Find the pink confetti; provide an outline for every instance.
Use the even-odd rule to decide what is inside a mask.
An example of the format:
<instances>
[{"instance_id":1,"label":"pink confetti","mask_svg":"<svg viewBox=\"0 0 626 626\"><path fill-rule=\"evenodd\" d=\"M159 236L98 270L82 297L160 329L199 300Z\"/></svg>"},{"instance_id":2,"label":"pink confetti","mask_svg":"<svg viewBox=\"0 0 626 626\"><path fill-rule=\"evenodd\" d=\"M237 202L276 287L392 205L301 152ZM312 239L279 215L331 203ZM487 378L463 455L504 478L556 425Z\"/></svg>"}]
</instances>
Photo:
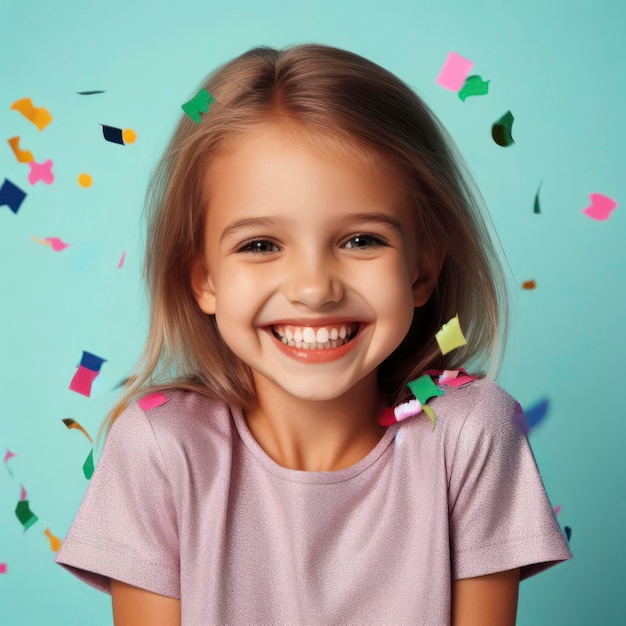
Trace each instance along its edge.
<instances>
[{"instance_id":1,"label":"pink confetti","mask_svg":"<svg viewBox=\"0 0 626 626\"><path fill-rule=\"evenodd\" d=\"M70 383L69 389L85 396L90 397L92 389L92 383L99 374L99 371L93 371L81 365L75 373Z\"/></svg>"},{"instance_id":2,"label":"pink confetti","mask_svg":"<svg viewBox=\"0 0 626 626\"><path fill-rule=\"evenodd\" d=\"M7 449L7 451L4 457L4 461L3 461L5 465L9 462L7 461L14 456L16 456L16 454Z\"/></svg>"},{"instance_id":3,"label":"pink confetti","mask_svg":"<svg viewBox=\"0 0 626 626\"><path fill-rule=\"evenodd\" d=\"M555 515L557 515L559 514L561 510L561 506L559 505L557 505L554 509Z\"/></svg>"},{"instance_id":4,"label":"pink confetti","mask_svg":"<svg viewBox=\"0 0 626 626\"><path fill-rule=\"evenodd\" d=\"M140 408L145 411L162 405L166 403L169 399L159 392L155 392L155 393L145 396L138 401Z\"/></svg>"},{"instance_id":5,"label":"pink confetti","mask_svg":"<svg viewBox=\"0 0 626 626\"><path fill-rule=\"evenodd\" d=\"M49 159L40 164L34 161L29 162L30 171L28 175L28 180L32 186L33 185L40 181L48 185L52 183L54 179L54 175L52 171L53 161Z\"/></svg>"},{"instance_id":6,"label":"pink confetti","mask_svg":"<svg viewBox=\"0 0 626 626\"><path fill-rule=\"evenodd\" d=\"M21 484L21 491L20 500L22 500L23 501L28 499L26 490L25 489Z\"/></svg>"},{"instance_id":7,"label":"pink confetti","mask_svg":"<svg viewBox=\"0 0 626 626\"><path fill-rule=\"evenodd\" d=\"M6 574L7 572L7 564L5 563L0 563L0 574Z\"/></svg>"},{"instance_id":8,"label":"pink confetti","mask_svg":"<svg viewBox=\"0 0 626 626\"><path fill-rule=\"evenodd\" d=\"M124 264L126 254L124 250L123 252L117 267L119 269L121 269Z\"/></svg>"},{"instance_id":9,"label":"pink confetti","mask_svg":"<svg viewBox=\"0 0 626 626\"><path fill-rule=\"evenodd\" d=\"M604 221L608 220L612 211L617 207L617 203L612 199L602 194L597 193L590 194L591 205L582 210L582 212L591 218L598 221Z\"/></svg>"},{"instance_id":10,"label":"pink confetti","mask_svg":"<svg viewBox=\"0 0 626 626\"><path fill-rule=\"evenodd\" d=\"M445 62L435 82L441 86L453 92L459 92L464 85L466 79L470 73L474 63L471 61L454 52L449 52Z\"/></svg>"},{"instance_id":11,"label":"pink confetti","mask_svg":"<svg viewBox=\"0 0 626 626\"><path fill-rule=\"evenodd\" d=\"M49 242L54 251L58 252L70 246L64 242L60 238L54 237L46 237L45 240Z\"/></svg>"}]
</instances>

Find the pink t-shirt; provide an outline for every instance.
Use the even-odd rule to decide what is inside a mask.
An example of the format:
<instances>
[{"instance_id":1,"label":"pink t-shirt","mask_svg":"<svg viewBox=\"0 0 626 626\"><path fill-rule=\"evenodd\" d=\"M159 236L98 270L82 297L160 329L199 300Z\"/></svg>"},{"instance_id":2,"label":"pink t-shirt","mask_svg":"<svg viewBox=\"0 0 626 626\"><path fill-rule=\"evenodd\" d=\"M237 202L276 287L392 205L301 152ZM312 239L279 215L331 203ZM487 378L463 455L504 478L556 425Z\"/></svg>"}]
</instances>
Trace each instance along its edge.
<instances>
[{"instance_id":1,"label":"pink t-shirt","mask_svg":"<svg viewBox=\"0 0 626 626\"><path fill-rule=\"evenodd\" d=\"M254 440L240 411L198 394L177 390L166 392L167 403L144 411L135 403L114 422L88 489L55 561L89 584L110 594L110 577L167 596L181 598L182 625L319 625L450 624L451 581L521 567L523 579L572 556L548 499L528 441L514 425L515 401L494 382L479 380L459 388L443 387L445 394L429 401L437 416L436 429L423 413L389 427L376 447L356 465L334 472L309 472L287 469L274 462Z\"/></svg>"}]
</instances>

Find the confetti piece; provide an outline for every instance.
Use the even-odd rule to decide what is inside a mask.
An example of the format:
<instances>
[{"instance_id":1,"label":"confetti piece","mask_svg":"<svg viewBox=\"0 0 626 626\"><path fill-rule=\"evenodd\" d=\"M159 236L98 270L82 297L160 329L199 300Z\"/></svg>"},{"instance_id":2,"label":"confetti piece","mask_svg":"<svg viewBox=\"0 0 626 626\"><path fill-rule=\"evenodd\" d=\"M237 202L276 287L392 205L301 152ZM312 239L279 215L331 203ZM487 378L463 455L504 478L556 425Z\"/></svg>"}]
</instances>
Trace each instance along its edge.
<instances>
[{"instance_id":1,"label":"confetti piece","mask_svg":"<svg viewBox=\"0 0 626 626\"><path fill-rule=\"evenodd\" d=\"M596 193L592 193L590 196L591 204L581 211L586 215L591 218L598 221L603 221L608 220L612 211L617 207L617 203L612 199L602 194Z\"/></svg>"},{"instance_id":2,"label":"confetti piece","mask_svg":"<svg viewBox=\"0 0 626 626\"><path fill-rule=\"evenodd\" d=\"M195 122L200 123L201 119L200 113L204 113L208 112L211 104L215 99L206 89L201 88L192 99L184 103L181 107L186 114Z\"/></svg>"},{"instance_id":3,"label":"confetti piece","mask_svg":"<svg viewBox=\"0 0 626 626\"><path fill-rule=\"evenodd\" d=\"M57 552L61 546L61 542L59 538L52 534L50 530L46 529L44 533L49 540L52 551Z\"/></svg>"},{"instance_id":4,"label":"confetti piece","mask_svg":"<svg viewBox=\"0 0 626 626\"><path fill-rule=\"evenodd\" d=\"M516 402L514 414L514 421L519 431L526 436L540 423L544 420L548 412L549 406L549 400L546 398L537 402L526 410L523 410L519 403Z\"/></svg>"},{"instance_id":5,"label":"confetti piece","mask_svg":"<svg viewBox=\"0 0 626 626\"><path fill-rule=\"evenodd\" d=\"M565 526L564 529L565 534L567 538L568 543L569 543L571 539L572 531L571 527L567 526Z\"/></svg>"},{"instance_id":6,"label":"confetti piece","mask_svg":"<svg viewBox=\"0 0 626 626\"><path fill-rule=\"evenodd\" d=\"M7 572L7 564L5 563L0 563L0 574L6 574Z\"/></svg>"},{"instance_id":7,"label":"confetti piece","mask_svg":"<svg viewBox=\"0 0 626 626\"><path fill-rule=\"evenodd\" d=\"M423 409L426 414L427 414L431 421L432 425L432 430L434 430L436 425L436 416L433 410L430 406L424 404Z\"/></svg>"},{"instance_id":8,"label":"confetti piece","mask_svg":"<svg viewBox=\"0 0 626 626\"><path fill-rule=\"evenodd\" d=\"M557 515L557 517L561 510L561 506L559 505L557 505L554 509L555 515Z\"/></svg>"},{"instance_id":9,"label":"confetti piece","mask_svg":"<svg viewBox=\"0 0 626 626\"><path fill-rule=\"evenodd\" d=\"M41 131L54 119L46 108L34 106L31 99L27 97L13 102L10 108L18 111L27 119L37 126L40 131Z\"/></svg>"},{"instance_id":10,"label":"confetti piece","mask_svg":"<svg viewBox=\"0 0 626 626\"><path fill-rule=\"evenodd\" d=\"M136 139L136 134L134 130L130 129L122 129L102 124L103 136L106 141L122 145L129 143L133 143Z\"/></svg>"},{"instance_id":11,"label":"confetti piece","mask_svg":"<svg viewBox=\"0 0 626 626\"><path fill-rule=\"evenodd\" d=\"M83 472L86 479L89 480L92 476L94 471L93 454L93 449L92 449L86 459L83 465Z\"/></svg>"},{"instance_id":12,"label":"confetti piece","mask_svg":"<svg viewBox=\"0 0 626 626\"><path fill-rule=\"evenodd\" d=\"M92 185L93 181L92 177L89 174L85 173L81 173L78 177L78 184L84 188L88 188Z\"/></svg>"},{"instance_id":13,"label":"confetti piece","mask_svg":"<svg viewBox=\"0 0 626 626\"><path fill-rule=\"evenodd\" d=\"M34 157L31 151L26 150L22 150L19 146L20 140L21 140L20 136L16 136L7 140L15 155L18 162L25 163L29 162L34 161Z\"/></svg>"},{"instance_id":14,"label":"confetti piece","mask_svg":"<svg viewBox=\"0 0 626 626\"><path fill-rule=\"evenodd\" d=\"M114 390L118 389L122 387L127 387L131 385L137 378L135 375L124 378L112 389Z\"/></svg>"},{"instance_id":15,"label":"confetti piece","mask_svg":"<svg viewBox=\"0 0 626 626\"><path fill-rule=\"evenodd\" d=\"M430 398L444 395L444 391L438 388L429 375L425 374L415 380L411 381L407 385L413 394L417 398L423 407Z\"/></svg>"},{"instance_id":16,"label":"confetti piece","mask_svg":"<svg viewBox=\"0 0 626 626\"><path fill-rule=\"evenodd\" d=\"M103 90L93 90L89 91L85 91L75 92L79 95L93 95L105 93L105 91Z\"/></svg>"},{"instance_id":17,"label":"confetti piece","mask_svg":"<svg viewBox=\"0 0 626 626\"><path fill-rule=\"evenodd\" d=\"M464 102L468 97L486 95L488 92L490 81L485 81L478 75L473 75L467 77L463 86L458 93L458 97Z\"/></svg>"},{"instance_id":18,"label":"confetti piece","mask_svg":"<svg viewBox=\"0 0 626 626\"><path fill-rule=\"evenodd\" d=\"M47 237L46 240L56 253L60 251L70 246L64 242L60 238L54 237Z\"/></svg>"},{"instance_id":19,"label":"confetti piece","mask_svg":"<svg viewBox=\"0 0 626 626\"><path fill-rule=\"evenodd\" d=\"M118 261L117 269L121 269L123 266L125 261L126 253L127 252L123 251L122 255L119 262Z\"/></svg>"},{"instance_id":20,"label":"confetti piece","mask_svg":"<svg viewBox=\"0 0 626 626\"><path fill-rule=\"evenodd\" d=\"M77 422L71 418L65 418L61 419L68 429L76 429L82 432L87 438L92 444L94 442L86 430Z\"/></svg>"},{"instance_id":21,"label":"confetti piece","mask_svg":"<svg viewBox=\"0 0 626 626\"><path fill-rule=\"evenodd\" d=\"M456 316L443 325L440 331L436 333L435 337L441 351L442 355L444 355L457 348L467 344L467 342L462 332L458 316L457 314Z\"/></svg>"},{"instance_id":22,"label":"confetti piece","mask_svg":"<svg viewBox=\"0 0 626 626\"><path fill-rule=\"evenodd\" d=\"M28 180L32 186L39 181L49 185L54 181L54 175L52 171L53 162L50 158L44 162L40 164L33 161L29 162L30 171L28 175Z\"/></svg>"},{"instance_id":23,"label":"confetti piece","mask_svg":"<svg viewBox=\"0 0 626 626\"><path fill-rule=\"evenodd\" d=\"M467 78L474 64L473 62L452 51L449 52L445 62L435 82L441 86L453 92L458 92L462 89Z\"/></svg>"},{"instance_id":24,"label":"confetti piece","mask_svg":"<svg viewBox=\"0 0 626 626\"><path fill-rule=\"evenodd\" d=\"M80 364L70 384L69 389L86 396L90 397L91 393L92 383L99 374L101 366L106 360L84 350Z\"/></svg>"},{"instance_id":25,"label":"confetti piece","mask_svg":"<svg viewBox=\"0 0 626 626\"><path fill-rule=\"evenodd\" d=\"M492 137L496 144L505 147L509 146L515 143L512 137L512 126L514 121L514 117L510 111L507 111L502 117L493 124L492 129Z\"/></svg>"},{"instance_id":26,"label":"confetti piece","mask_svg":"<svg viewBox=\"0 0 626 626\"><path fill-rule=\"evenodd\" d=\"M21 485L20 496L20 500L27 500L27 493L23 485Z\"/></svg>"},{"instance_id":27,"label":"confetti piece","mask_svg":"<svg viewBox=\"0 0 626 626\"><path fill-rule=\"evenodd\" d=\"M51 247L52 244L46 239L42 239L37 237L31 234L31 238L40 245L47 246Z\"/></svg>"},{"instance_id":28,"label":"confetti piece","mask_svg":"<svg viewBox=\"0 0 626 626\"><path fill-rule=\"evenodd\" d=\"M446 370L439 376L439 384L457 388L469 383L470 382L479 378L467 374L463 368L459 370ZM457 375L452 376L453 373Z\"/></svg>"},{"instance_id":29,"label":"confetti piece","mask_svg":"<svg viewBox=\"0 0 626 626\"><path fill-rule=\"evenodd\" d=\"M7 449L7 451L5 454L3 461L4 464L8 466L8 462L12 457L16 456L16 454Z\"/></svg>"},{"instance_id":30,"label":"confetti piece","mask_svg":"<svg viewBox=\"0 0 626 626\"><path fill-rule=\"evenodd\" d=\"M536 288L536 281L533 279L529 280L522 283L522 288L526 290L532 290Z\"/></svg>"},{"instance_id":31,"label":"confetti piece","mask_svg":"<svg viewBox=\"0 0 626 626\"><path fill-rule=\"evenodd\" d=\"M16 215L27 194L8 179L5 179L0 190L0 206L7 205Z\"/></svg>"},{"instance_id":32,"label":"confetti piece","mask_svg":"<svg viewBox=\"0 0 626 626\"><path fill-rule=\"evenodd\" d=\"M539 199L539 195L540 191L543 181L541 181L537 190L534 201L534 206L533 213L536 214L540 214L541 212Z\"/></svg>"},{"instance_id":33,"label":"confetti piece","mask_svg":"<svg viewBox=\"0 0 626 626\"><path fill-rule=\"evenodd\" d=\"M25 531L37 522L38 518L30 509L28 500L20 500L17 505L15 512L16 516L23 526Z\"/></svg>"},{"instance_id":34,"label":"confetti piece","mask_svg":"<svg viewBox=\"0 0 626 626\"><path fill-rule=\"evenodd\" d=\"M138 403L141 409L145 411L162 405L166 403L169 399L159 392L155 392L139 399Z\"/></svg>"}]
</instances>

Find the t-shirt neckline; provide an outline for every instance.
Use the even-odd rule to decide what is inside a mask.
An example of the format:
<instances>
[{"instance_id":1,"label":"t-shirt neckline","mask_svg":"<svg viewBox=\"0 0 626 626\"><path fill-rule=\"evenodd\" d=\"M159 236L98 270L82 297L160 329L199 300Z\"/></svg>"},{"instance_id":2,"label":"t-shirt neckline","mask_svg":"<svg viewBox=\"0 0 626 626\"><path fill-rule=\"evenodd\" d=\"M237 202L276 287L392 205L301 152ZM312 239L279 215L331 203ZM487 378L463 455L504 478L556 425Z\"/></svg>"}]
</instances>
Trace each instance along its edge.
<instances>
[{"instance_id":1,"label":"t-shirt neckline","mask_svg":"<svg viewBox=\"0 0 626 626\"><path fill-rule=\"evenodd\" d=\"M262 448L253 436L249 429L242 412L239 408L230 406L230 411L238 434L248 450L264 468L282 480L295 483L318 484L331 484L345 482L359 475L377 462L393 440L398 429L398 424L389 426L375 447L364 457L359 461L351 466L343 469L332 471L314 471L296 470L282 466L272 459Z\"/></svg>"}]
</instances>

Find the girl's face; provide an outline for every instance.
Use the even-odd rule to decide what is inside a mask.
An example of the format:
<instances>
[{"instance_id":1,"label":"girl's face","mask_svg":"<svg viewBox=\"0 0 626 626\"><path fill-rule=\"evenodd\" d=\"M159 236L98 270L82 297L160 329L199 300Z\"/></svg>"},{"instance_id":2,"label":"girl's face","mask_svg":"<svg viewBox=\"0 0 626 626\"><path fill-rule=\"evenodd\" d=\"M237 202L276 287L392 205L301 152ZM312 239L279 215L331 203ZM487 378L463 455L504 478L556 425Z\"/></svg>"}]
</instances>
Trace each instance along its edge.
<instances>
[{"instance_id":1,"label":"girl's face","mask_svg":"<svg viewBox=\"0 0 626 626\"><path fill-rule=\"evenodd\" d=\"M257 392L265 398L292 396L301 400L332 400L342 396L359 384L376 385L376 367L401 343L411 324L414 307L423 305L431 293L436 277L421 269L415 217L389 179L367 170L354 159L343 158L309 147L301 136L275 123L245 138L211 164L209 175L209 204L206 222L204 260L194 268L192 283L199 306L206 314L215 314L220 334L233 352L251 368Z\"/></svg>"}]
</instances>

